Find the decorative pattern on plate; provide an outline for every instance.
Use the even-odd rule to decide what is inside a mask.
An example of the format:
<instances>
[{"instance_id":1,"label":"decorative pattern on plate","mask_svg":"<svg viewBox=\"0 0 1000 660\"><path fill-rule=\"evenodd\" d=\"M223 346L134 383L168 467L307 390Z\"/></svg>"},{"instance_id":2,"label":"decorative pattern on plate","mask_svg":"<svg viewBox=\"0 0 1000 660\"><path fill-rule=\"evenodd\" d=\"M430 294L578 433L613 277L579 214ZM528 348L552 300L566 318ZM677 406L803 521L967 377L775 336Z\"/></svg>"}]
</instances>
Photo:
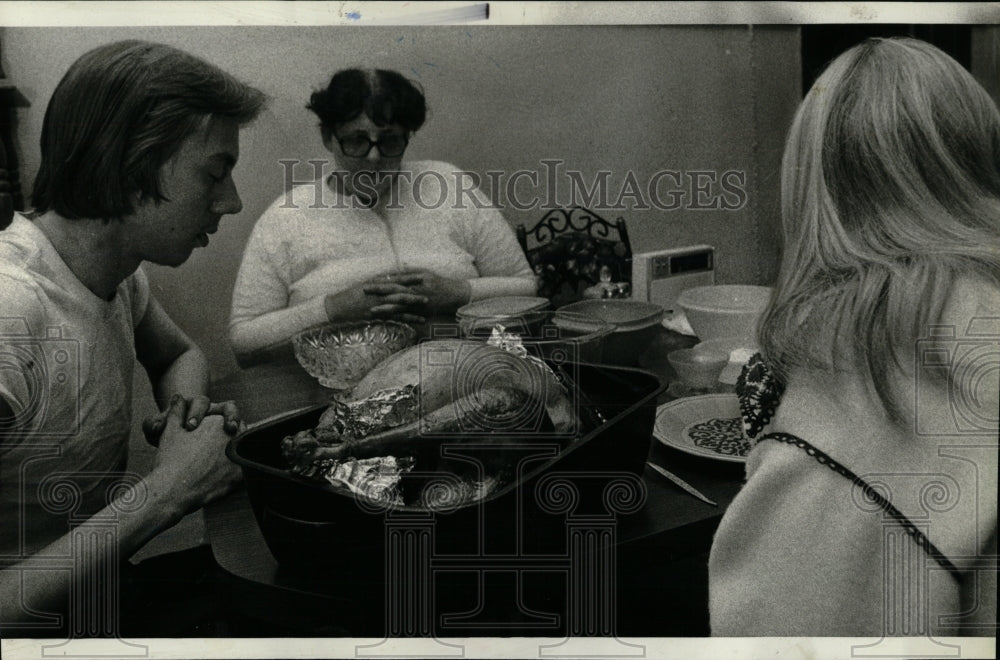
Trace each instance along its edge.
<instances>
[{"instance_id":1,"label":"decorative pattern on plate","mask_svg":"<svg viewBox=\"0 0 1000 660\"><path fill-rule=\"evenodd\" d=\"M670 448L700 457L726 462L745 463L746 453L740 443L748 443L742 434L739 401L734 393L686 397L658 406L653 436ZM698 441L690 434L693 429Z\"/></svg>"},{"instance_id":2,"label":"decorative pattern on plate","mask_svg":"<svg viewBox=\"0 0 1000 660\"><path fill-rule=\"evenodd\" d=\"M750 444L742 434L742 419L738 418L714 418L707 421L694 424L684 432L696 445L723 455L744 457L750 451Z\"/></svg>"}]
</instances>

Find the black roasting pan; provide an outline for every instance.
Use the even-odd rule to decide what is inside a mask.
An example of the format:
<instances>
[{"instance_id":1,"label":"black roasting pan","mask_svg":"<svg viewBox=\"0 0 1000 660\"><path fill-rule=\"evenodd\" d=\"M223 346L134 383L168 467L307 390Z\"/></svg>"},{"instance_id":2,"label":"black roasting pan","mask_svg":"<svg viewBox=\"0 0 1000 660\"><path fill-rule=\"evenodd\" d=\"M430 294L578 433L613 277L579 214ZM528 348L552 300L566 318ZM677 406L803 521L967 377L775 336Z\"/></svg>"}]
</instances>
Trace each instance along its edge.
<instances>
[{"instance_id":1,"label":"black roasting pan","mask_svg":"<svg viewBox=\"0 0 1000 660\"><path fill-rule=\"evenodd\" d=\"M249 497L261 532L278 563L314 571L354 569L381 575L389 545L406 529L421 530L435 556L534 555L567 553L567 533L570 523L626 515L641 508L645 493L640 476L649 451L658 396L666 386L653 372L608 365L578 364L573 375L575 401L581 408L581 418L592 420L574 439L561 443L545 439L544 432L505 449L520 459L508 483L480 500L442 507L412 504L390 508L329 483L317 483L289 472L279 447L284 437L315 427L326 406L321 405L260 422L235 437L227 447L227 455L242 468ZM444 441L441 450L457 457L469 452L476 439L461 443L452 438ZM419 483L424 490L448 481L425 475Z\"/></svg>"}]
</instances>

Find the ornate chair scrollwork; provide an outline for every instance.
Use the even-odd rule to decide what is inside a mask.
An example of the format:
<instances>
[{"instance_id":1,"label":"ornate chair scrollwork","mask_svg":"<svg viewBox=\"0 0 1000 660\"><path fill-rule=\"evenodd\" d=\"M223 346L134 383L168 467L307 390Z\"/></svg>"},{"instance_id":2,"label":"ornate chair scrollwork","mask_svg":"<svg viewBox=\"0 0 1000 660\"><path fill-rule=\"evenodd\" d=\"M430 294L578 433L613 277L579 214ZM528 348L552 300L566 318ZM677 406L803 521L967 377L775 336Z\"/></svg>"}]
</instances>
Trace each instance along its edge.
<instances>
[{"instance_id":1,"label":"ornate chair scrollwork","mask_svg":"<svg viewBox=\"0 0 1000 660\"><path fill-rule=\"evenodd\" d=\"M539 282L539 295L551 299L554 308L581 299L583 290L600 282L602 268L610 276L610 282L631 284L632 251L624 219L619 217L613 224L587 208L576 206L566 209L552 209L531 230L526 230L523 224L518 226L516 232L518 240Z\"/></svg>"}]
</instances>

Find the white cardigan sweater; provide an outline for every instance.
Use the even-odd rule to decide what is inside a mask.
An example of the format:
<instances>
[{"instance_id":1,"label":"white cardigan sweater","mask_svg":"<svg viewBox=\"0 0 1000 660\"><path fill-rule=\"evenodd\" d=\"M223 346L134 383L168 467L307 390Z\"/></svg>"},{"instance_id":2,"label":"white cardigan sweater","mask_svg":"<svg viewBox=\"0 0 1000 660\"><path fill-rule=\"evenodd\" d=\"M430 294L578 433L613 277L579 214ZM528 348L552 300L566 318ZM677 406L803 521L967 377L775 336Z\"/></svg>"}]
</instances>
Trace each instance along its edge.
<instances>
[{"instance_id":1,"label":"white cardigan sweater","mask_svg":"<svg viewBox=\"0 0 1000 660\"><path fill-rule=\"evenodd\" d=\"M404 163L404 169L412 174L411 180L399 179L397 193L378 211L359 207L324 183L299 185L275 200L257 222L246 247L233 296L229 338L238 357L283 344L298 331L328 321L324 304L326 295L339 293L370 279L395 271L425 269L444 277L469 280L472 289L471 300L507 295L534 295L537 283L509 224L478 190L460 192L454 174L459 169L444 162L421 161Z\"/></svg>"}]
</instances>

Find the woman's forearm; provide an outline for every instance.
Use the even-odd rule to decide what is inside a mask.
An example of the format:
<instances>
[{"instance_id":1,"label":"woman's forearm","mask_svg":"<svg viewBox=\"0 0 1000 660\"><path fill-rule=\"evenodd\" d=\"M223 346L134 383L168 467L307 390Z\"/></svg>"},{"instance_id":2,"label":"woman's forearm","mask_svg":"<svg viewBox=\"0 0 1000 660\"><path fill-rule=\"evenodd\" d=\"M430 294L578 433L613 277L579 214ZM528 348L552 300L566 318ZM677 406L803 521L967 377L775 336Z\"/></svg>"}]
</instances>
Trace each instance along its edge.
<instances>
[{"instance_id":1,"label":"woman's forearm","mask_svg":"<svg viewBox=\"0 0 1000 660\"><path fill-rule=\"evenodd\" d=\"M238 362L242 365L250 363L254 355L277 348L290 342L292 336L300 331L325 322L329 319L326 308L324 296L319 296L297 306L276 310L257 316L234 316L230 325L230 341Z\"/></svg>"}]
</instances>

